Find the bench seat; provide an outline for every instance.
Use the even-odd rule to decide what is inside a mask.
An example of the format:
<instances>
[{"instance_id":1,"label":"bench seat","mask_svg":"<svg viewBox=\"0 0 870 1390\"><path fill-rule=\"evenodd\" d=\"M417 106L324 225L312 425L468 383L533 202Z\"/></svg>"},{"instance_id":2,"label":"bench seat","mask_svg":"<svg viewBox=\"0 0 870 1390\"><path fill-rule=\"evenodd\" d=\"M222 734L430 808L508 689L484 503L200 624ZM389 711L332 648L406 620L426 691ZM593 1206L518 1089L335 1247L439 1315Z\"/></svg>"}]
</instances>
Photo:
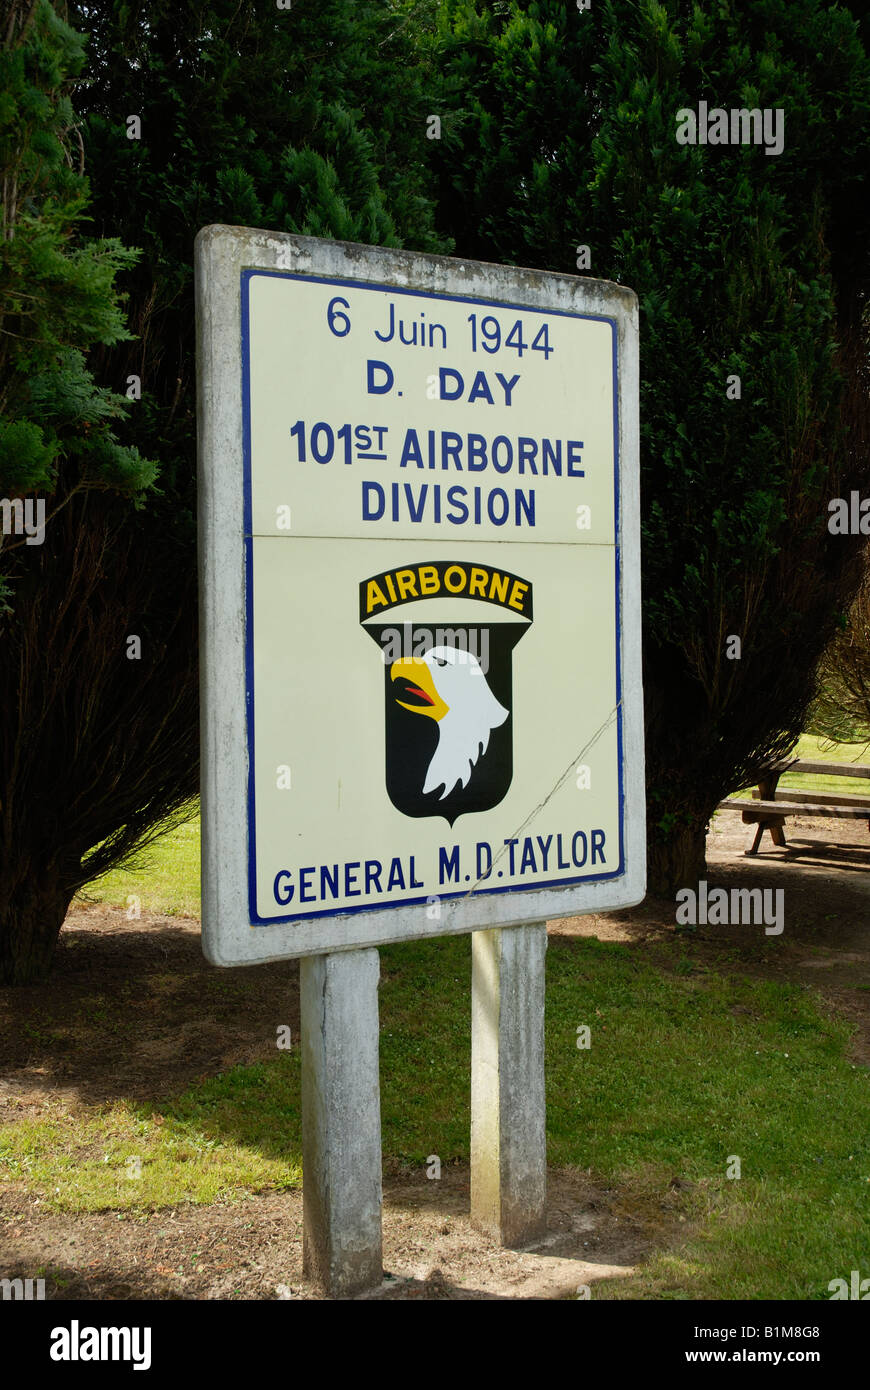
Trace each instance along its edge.
<instances>
[{"instance_id":1,"label":"bench seat","mask_svg":"<svg viewBox=\"0 0 870 1390\"><path fill-rule=\"evenodd\" d=\"M748 823L799 814L817 817L845 817L870 821L870 797L861 806L832 804L819 801L794 802L790 801L748 800L732 798L719 803L718 809L730 809L741 810L744 821Z\"/></svg>"}]
</instances>

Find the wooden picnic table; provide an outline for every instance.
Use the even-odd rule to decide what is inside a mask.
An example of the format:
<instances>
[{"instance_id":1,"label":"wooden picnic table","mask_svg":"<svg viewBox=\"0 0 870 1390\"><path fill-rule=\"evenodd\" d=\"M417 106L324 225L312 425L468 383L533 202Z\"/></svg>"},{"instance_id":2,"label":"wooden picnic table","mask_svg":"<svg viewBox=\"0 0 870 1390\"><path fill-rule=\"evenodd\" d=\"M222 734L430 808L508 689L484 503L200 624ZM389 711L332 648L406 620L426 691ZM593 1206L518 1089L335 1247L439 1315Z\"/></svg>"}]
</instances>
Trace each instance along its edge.
<instances>
[{"instance_id":1,"label":"wooden picnic table","mask_svg":"<svg viewBox=\"0 0 870 1390\"><path fill-rule=\"evenodd\" d=\"M866 820L870 830L870 797L843 793L820 793L802 789L778 790L778 781L785 772L803 773L809 776L839 776L870 779L870 764L843 763L794 758L779 760L764 771L751 802L738 798L731 798L721 802L718 809L740 809L745 823L758 825L752 848L746 851L746 855L756 855L765 829L769 830L775 846L787 847L783 827L787 816L800 814L809 816L846 818Z\"/></svg>"}]
</instances>

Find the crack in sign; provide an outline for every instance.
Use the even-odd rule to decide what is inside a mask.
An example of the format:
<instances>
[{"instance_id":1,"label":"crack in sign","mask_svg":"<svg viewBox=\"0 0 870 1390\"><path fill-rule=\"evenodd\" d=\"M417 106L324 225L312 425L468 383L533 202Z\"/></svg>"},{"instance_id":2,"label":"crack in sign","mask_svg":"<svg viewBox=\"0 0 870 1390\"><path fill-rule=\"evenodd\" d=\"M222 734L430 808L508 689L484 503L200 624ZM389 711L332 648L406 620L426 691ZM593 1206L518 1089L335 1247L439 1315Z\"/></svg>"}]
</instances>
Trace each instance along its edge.
<instances>
[{"instance_id":1,"label":"crack in sign","mask_svg":"<svg viewBox=\"0 0 870 1390\"><path fill-rule=\"evenodd\" d=\"M518 840L533 820L546 806L552 798L557 793L578 764L612 724L619 712L622 701L619 700L602 724L587 742L577 755L573 757L562 774L547 795L528 815L515 831L510 840ZM509 840L494 858L485 878L489 878L497 865L506 857ZM481 875L461 897L468 898L485 879Z\"/></svg>"}]
</instances>

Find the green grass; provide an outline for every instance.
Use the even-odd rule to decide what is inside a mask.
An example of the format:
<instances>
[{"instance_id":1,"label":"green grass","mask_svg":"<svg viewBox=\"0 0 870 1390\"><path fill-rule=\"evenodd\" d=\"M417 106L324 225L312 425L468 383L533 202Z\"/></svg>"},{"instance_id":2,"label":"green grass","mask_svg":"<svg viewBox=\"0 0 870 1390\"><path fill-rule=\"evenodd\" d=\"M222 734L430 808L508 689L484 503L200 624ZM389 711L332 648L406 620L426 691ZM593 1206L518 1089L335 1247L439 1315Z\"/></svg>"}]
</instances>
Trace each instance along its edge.
<instances>
[{"instance_id":1,"label":"green grass","mask_svg":"<svg viewBox=\"0 0 870 1390\"><path fill-rule=\"evenodd\" d=\"M694 1185L685 1196L687 1240L676 1253L656 1254L633 1279L596 1286L596 1297L826 1298L829 1280L865 1263L870 1245L870 1115L866 1072L846 1060L847 1023L824 1015L803 988L711 972L693 957L689 939L665 947L667 970L643 959L636 948L584 939L553 939L548 954L547 1040L549 1161L578 1167L619 1188L621 1208L656 1225L674 1176ZM147 1210L188 1201L207 1203L300 1183L301 1168L299 1053L295 1050L263 1063L232 1068L165 1101L159 1112L125 1102L9 1123L0 1128L0 1172L39 1193L47 1207L64 1210ZM396 945L382 950L381 1043L383 1145L385 1158L422 1169L428 1154L467 1162L469 1145L470 949L467 937ZM580 1023L592 1027L590 1050L575 1046ZM736 1154L742 1163L740 1180L726 1178L726 1164Z\"/></svg>"},{"instance_id":2,"label":"green grass","mask_svg":"<svg viewBox=\"0 0 870 1390\"><path fill-rule=\"evenodd\" d=\"M698 1230L678 1256L663 1254L650 1260L639 1278L596 1286L596 1297L828 1298L827 1284L850 1259L849 1269L870 1249L870 1113L866 1072L845 1060L848 1026L821 1013L801 987L725 976L694 966L691 943L674 943L672 963L682 963L678 977L647 964L625 945L552 938L547 963L548 1158L551 1164L577 1166L619 1186L623 1206L639 1217L658 1220L673 1177L693 1183L686 1213ZM468 1158L469 995L467 942L450 940L394 947L384 952L382 1071L385 1152L415 1165L434 1152L444 1161ZM581 1051L575 1046L580 1023L592 1028L591 1048ZM741 1160L741 1179L726 1178L727 1161L736 1154Z\"/></svg>"},{"instance_id":3,"label":"green grass","mask_svg":"<svg viewBox=\"0 0 870 1390\"><path fill-rule=\"evenodd\" d=\"M793 754L807 760L827 762L858 763L870 764L870 744L839 744L810 735L801 735ZM804 790L870 796L870 780L832 775L810 775L798 773L786 773L778 781L778 791L793 787ZM751 788L733 795L742 799L751 799Z\"/></svg>"},{"instance_id":4,"label":"green grass","mask_svg":"<svg viewBox=\"0 0 870 1390\"><path fill-rule=\"evenodd\" d=\"M593 1178L618 1187L621 1209L654 1224L664 1222L674 1176L692 1185L681 1192L687 1238L647 1260L635 1277L596 1284L595 1297L827 1299L829 1281L870 1260L870 1108L866 1070L847 1061L848 1024L825 1013L804 988L708 970L686 936L651 951L592 939L551 939L547 965L548 1161L589 1170ZM165 1100L159 1112L127 1102L73 1110L59 1102L46 1115L0 1126L0 1172L60 1210L155 1209L187 1200L206 1204L301 1181L300 1075L298 1049L265 1062L230 1069ZM380 996L383 1150L386 1159L422 1168L428 1155L467 1162L469 1145L470 943L464 936L383 948ZM197 912L199 896L198 822L190 822L148 851L152 868L107 875L88 895L123 906L129 894L141 896L143 912ZM804 738L802 756L856 757L853 747L834 750ZM577 1027L592 1028L591 1049L577 1049ZM727 1162L739 1155L743 1176L727 1179Z\"/></svg>"},{"instance_id":5,"label":"green grass","mask_svg":"<svg viewBox=\"0 0 870 1390\"><path fill-rule=\"evenodd\" d=\"M285 1087L280 1072L269 1077L269 1135L256 1103L259 1078L254 1068L245 1068L227 1077L216 1077L156 1113L150 1108L119 1102L85 1111L54 1110L50 1118L30 1119L0 1127L0 1172L5 1180L41 1192L44 1206L63 1211L154 1210L187 1201L198 1203L232 1200L248 1192L298 1185L301 1181L300 1146L291 1135L286 1153L275 1150L281 1131L275 1125ZM298 1076L293 1088L298 1112Z\"/></svg>"},{"instance_id":6,"label":"green grass","mask_svg":"<svg viewBox=\"0 0 870 1390\"><path fill-rule=\"evenodd\" d=\"M165 916L200 916L200 819L196 802L192 818L145 849L129 867L110 871L90 884L78 895L79 900L102 902L109 906L131 908L130 898L139 897L141 912Z\"/></svg>"}]
</instances>

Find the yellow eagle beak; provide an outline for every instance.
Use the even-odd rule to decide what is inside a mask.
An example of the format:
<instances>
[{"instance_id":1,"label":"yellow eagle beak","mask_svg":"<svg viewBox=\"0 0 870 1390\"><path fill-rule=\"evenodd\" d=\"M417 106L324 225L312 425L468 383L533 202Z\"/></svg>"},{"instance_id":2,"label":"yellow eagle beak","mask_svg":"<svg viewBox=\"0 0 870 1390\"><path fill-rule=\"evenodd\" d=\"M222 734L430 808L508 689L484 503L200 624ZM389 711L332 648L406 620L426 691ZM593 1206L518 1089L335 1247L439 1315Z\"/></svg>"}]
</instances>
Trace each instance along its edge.
<instances>
[{"instance_id":1,"label":"yellow eagle beak","mask_svg":"<svg viewBox=\"0 0 870 1390\"><path fill-rule=\"evenodd\" d=\"M449 709L435 687L431 671L426 662L419 657L394 661L391 667L391 680L402 679L408 683L408 689L402 693L414 695L419 702L412 704L397 697L397 703L410 711L428 716L437 721L441 720Z\"/></svg>"}]
</instances>

